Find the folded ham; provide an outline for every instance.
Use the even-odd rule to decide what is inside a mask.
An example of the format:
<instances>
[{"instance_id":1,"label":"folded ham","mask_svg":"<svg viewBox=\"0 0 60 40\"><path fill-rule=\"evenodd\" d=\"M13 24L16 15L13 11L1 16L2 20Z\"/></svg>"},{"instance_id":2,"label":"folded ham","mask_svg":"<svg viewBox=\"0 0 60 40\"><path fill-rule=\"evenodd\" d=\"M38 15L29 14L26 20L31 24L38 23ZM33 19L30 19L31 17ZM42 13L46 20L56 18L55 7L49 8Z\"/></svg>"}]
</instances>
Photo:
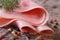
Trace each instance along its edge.
<instances>
[{"instance_id":1,"label":"folded ham","mask_svg":"<svg viewBox=\"0 0 60 40\"><path fill-rule=\"evenodd\" d=\"M37 32L36 28L35 28L30 24L24 21L16 21L16 23L18 27L21 31L22 32L29 32L31 34L35 34L33 35L37 34Z\"/></svg>"},{"instance_id":2,"label":"folded ham","mask_svg":"<svg viewBox=\"0 0 60 40\"><path fill-rule=\"evenodd\" d=\"M22 0L20 1L19 2L19 6L21 7L14 9L14 10L10 12L11 11L5 11L5 9L0 9L0 27L4 27L4 26L8 25L13 22L16 22L17 26L21 31L22 32L29 32L34 34L35 33L40 33L45 32L43 33L49 34L50 32L51 35L53 31L51 31L53 30L46 26L42 26L40 25L44 25L47 21L49 17L48 12L42 7L38 5L31 0ZM33 27L33 25L34 25L34 26ZM37 27L34 27L35 26ZM48 33L48 32L49 32L49 33Z\"/></svg>"},{"instance_id":3,"label":"folded ham","mask_svg":"<svg viewBox=\"0 0 60 40\"><path fill-rule=\"evenodd\" d=\"M54 32L51 28L48 27L50 26L45 25L41 25L37 27L38 34L39 33L43 35L46 35L51 36L55 33Z\"/></svg>"},{"instance_id":4,"label":"folded ham","mask_svg":"<svg viewBox=\"0 0 60 40\"><path fill-rule=\"evenodd\" d=\"M3 27L9 25L9 24L14 22L15 20L16 22L16 19L6 18L4 18L0 17L0 27Z\"/></svg>"},{"instance_id":5,"label":"folded ham","mask_svg":"<svg viewBox=\"0 0 60 40\"><path fill-rule=\"evenodd\" d=\"M18 20L23 20L28 22L33 25L37 25L35 26L40 25L44 25L48 19L49 17L49 16L46 10L42 7L33 2L34 1L28 0L21 0L20 7L21 8L17 8L13 10L15 12L7 12L3 9L0 9L0 17L7 18L16 18Z\"/></svg>"}]
</instances>

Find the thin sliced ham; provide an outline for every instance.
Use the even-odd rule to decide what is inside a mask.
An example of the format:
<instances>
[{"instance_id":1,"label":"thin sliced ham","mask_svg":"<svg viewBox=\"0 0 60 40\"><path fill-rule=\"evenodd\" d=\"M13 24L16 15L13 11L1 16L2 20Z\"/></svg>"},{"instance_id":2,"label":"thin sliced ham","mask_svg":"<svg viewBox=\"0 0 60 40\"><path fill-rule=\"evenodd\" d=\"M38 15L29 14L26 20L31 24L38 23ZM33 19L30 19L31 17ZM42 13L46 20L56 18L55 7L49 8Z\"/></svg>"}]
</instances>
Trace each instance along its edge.
<instances>
[{"instance_id":1,"label":"thin sliced ham","mask_svg":"<svg viewBox=\"0 0 60 40\"><path fill-rule=\"evenodd\" d=\"M40 25L44 25L48 19L49 17L49 16L46 10L42 7L33 2L34 1L28 0L21 0L20 7L21 8L17 8L13 10L15 12L7 12L3 9L0 9L0 17L7 18L16 18L17 20L21 20L21 19L28 22L33 25L37 25L35 26ZM28 6L25 6L26 5ZM46 17L43 17L44 16Z\"/></svg>"},{"instance_id":2,"label":"thin sliced ham","mask_svg":"<svg viewBox=\"0 0 60 40\"><path fill-rule=\"evenodd\" d=\"M28 32L32 34L37 34L37 32L35 28L31 25L28 23L24 21L16 21L18 27L21 31L22 32Z\"/></svg>"},{"instance_id":3,"label":"thin sliced ham","mask_svg":"<svg viewBox=\"0 0 60 40\"><path fill-rule=\"evenodd\" d=\"M39 33L43 35L46 35L51 36L55 33L54 32L52 29L45 25L41 25L37 27L38 34Z\"/></svg>"},{"instance_id":4,"label":"thin sliced ham","mask_svg":"<svg viewBox=\"0 0 60 40\"><path fill-rule=\"evenodd\" d=\"M8 18L9 19L5 18L0 18L0 27L2 27L6 26L15 21L16 21L16 19L12 19Z\"/></svg>"},{"instance_id":5,"label":"thin sliced ham","mask_svg":"<svg viewBox=\"0 0 60 40\"><path fill-rule=\"evenodd\" d=\"M21 12L22 12L24 17L23 20L27 21L32 24L35 25L44 25L48 19L49 18L49 14L48 13L43 7L38 5L34 2L31 0L21 0L20 6L20 10L18 7L18 9L14 9L14 11ZM45 15L45 17L43 19L42 17ZM27 15L27 16L26 17L26 15ZM40 21L40 19L41 19L41 20ZM31 20L32 20L32 21L31 22Z\"/></svg>"},{"instance_id":6,"label":"thin sliced ham","mask_svg":"<svg viewBox=\"0 0 60 40\"><path fill-rule=\"evenodd\" d=\"M22 32L27 32L35 34L36 33L42 33L49 34L53 34L52 31L53 33L52 29L48 28L50 27L44 26L40 26L43 25L47 22L47 21L49 17L48 12L42 7L38 5L31 0L21 0L21 3L19 0L19 8L14 9L13 11L7 11L4 9L0 9L0 27L2 27L8 25L13 22L16 21L14 22L18 25L17 26L21 31ZM37 27L34 27L35 25ZM32 26L33 24L34 26Z\"/></svg>"}]
</instances>

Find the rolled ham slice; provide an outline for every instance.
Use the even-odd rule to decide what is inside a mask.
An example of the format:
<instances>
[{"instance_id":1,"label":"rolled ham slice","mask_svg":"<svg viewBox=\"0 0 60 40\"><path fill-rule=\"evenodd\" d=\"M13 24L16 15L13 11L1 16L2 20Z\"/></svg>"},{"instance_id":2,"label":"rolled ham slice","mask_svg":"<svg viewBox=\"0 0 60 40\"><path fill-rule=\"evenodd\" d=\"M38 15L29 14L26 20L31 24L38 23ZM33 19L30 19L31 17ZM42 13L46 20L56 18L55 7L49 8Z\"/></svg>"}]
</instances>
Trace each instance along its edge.
<instances>
[{"instance_id":1,"label":"rolled ham slice","mask_svg":"<svg viewBox=\"0 0 60 40\"><path fill-rule=\"evenodd\" d=\"M32 34L37 34L37 32L35 28L31 25L30 24L25 22L26 21L16 21L17 24L19 29L22 31L20 32L28 32Z\"/></svg>"},{"instance_id":2,"label":"rolled ham slice","mask_svg":"<svg viewBox=\"0 0 60 40\"><path fill-rule=\"evenodd\" d=\"M51 36L55 33L54 32L52 29L45 25L39 25L41 26L37 27L37 30L40 34L45 35Z\"/></svg>"}]
</instances>

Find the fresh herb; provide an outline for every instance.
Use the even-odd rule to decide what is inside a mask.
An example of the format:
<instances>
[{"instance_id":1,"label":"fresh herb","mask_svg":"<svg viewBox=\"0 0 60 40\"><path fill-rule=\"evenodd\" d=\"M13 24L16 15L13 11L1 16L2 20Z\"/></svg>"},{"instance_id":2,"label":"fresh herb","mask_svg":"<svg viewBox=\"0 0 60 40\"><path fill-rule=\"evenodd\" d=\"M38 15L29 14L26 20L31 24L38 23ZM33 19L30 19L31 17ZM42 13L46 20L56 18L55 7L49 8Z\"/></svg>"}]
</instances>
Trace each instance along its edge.
<instances>
[{"instance_id":1,"label":"fresh herb","mask_svg":"<svg viewBox=\"0 0 60 40\"><path fill-rule=\"evenodd\" d=\"M2 6L2 0L0 0L0 9Z\"/></svg>"},{"instance_id":2,"label":"fresh herb","mask_svg":"<svg viewBox=\"0 0 60 40\"><path fill-rule=\"evenodd\" d=\"M7 10L12 10L17 7L18 1L19 0L2 0L0 3L3 4L2 7L3 8Z\"/></svg>"}]
</instances>

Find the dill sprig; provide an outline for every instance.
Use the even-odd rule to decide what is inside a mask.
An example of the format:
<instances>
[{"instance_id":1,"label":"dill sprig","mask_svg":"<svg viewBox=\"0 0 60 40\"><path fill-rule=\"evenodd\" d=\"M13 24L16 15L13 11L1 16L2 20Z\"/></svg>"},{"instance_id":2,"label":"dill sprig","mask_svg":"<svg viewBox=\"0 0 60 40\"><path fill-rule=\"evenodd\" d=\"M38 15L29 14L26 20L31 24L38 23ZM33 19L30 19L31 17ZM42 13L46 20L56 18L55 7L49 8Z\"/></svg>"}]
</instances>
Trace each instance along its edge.
<instances>
[{"instance_id":1,"label":"dill sprig","mask_svg":"<svg viewBox=\"0 0 60 40\"><path fill-rule=\"evenodd\" d=\"M1 2L2 6L1 4L2 8L3 8L7 10L12 10L17 7L18 1L19 0L1 0Z\"/></svg>"}]
</instances>

